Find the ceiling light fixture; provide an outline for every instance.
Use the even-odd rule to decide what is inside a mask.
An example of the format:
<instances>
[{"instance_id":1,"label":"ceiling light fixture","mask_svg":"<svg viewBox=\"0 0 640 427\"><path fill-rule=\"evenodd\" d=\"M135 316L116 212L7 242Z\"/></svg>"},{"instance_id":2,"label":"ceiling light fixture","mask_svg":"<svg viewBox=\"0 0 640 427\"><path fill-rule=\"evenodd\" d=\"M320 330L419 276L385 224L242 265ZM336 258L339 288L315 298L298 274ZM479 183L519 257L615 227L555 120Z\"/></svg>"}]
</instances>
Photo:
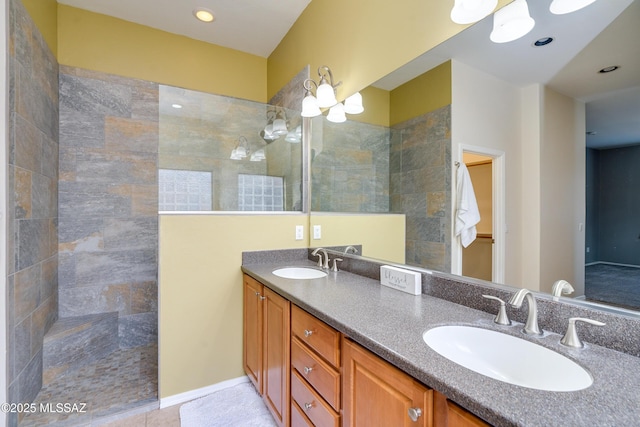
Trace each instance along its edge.
<instances>
[{"instance_id":1,"label":"ceiling light fixture","mask_svg":"<svg viewBox=\"0 0 640 427\"><path fill-rule=\"evenodd\" d=\"M490 35L491 42L502 43L513 41L522 37L531 31L535 25L535 21L530 15L528 5L526 0L515 0L494 13L494 21L493 30Z\"/></svg>"},{"instance_id":2,"label":"ceiling light fixture","mask_svg":"<svg viewBox=\"0 0 640 427\"><path fill-rule=\"evenodd\" d=\"M535 41L533 44L536 47L540 47L545 46L553 42L555 38L551 37L544 37Z\"/></svg>"},{"instance_id":3,"label":"ceiling light fixture","mask_svg":"<svg viewBox=\"0 0 640 427\"><path fill-rule=\"evenodd\" d=\"M171 108L177 109L181 109L184 107L180 104L175 103L171 105L173 107Z\"/></svg>"},{"instance_id":4,"label":"ceiling light fixture","mask_svg":"<svg viewBox=\"0 0 640 427\"><path fill-rule=\"evenodd\" d=\"M212 22L215 20L215 16L213 12L207 8L199 7L195 9L193 11L194 16L199 20L203 22L208 23Z\"/></svg>"},{"instance_id":5,"label":"ceiling light fixture","mask_svg":"<svg viewBox=\"0 0 640 427\"><path fill-rule=\"evenodd\" d=\"M497 7L498 0L455 0L454 7L452 8L450 16L452 21L459 24L470 24L478 21L489 15Z\"/></svg>"},{"instance_id":6,"label":"ceiling light fixture","mask_svg":"<svg viewBox=\"0 0 640 427\"><path fill-rule=\"evenodd\" d=\"M342 84L342 82L334 83L331 70L326 66L322 66L318 68L318 74L321 80L317 83L311 79L307 79L303 82L303 86L306 92L302 104L301 117L315 117L322 114L321 108L325 109L330 107L329 113L326 118L330 121L338 123L346 121L345 113L350 114L358 114L364 111L361 94L358 92L350 96L342 103L338 102L336 96L336 88ZM315 97L313 92L315 86Z\"/></svg>"},{"instance_id":7,"label":"ceiling light fixture","mask_svg":"<svg viewBox=\"0 0 640 427\"><path fill-rule=\"evenodd\" d=\"M605 67L603 68L598 71L599 73L604 74L612 72L617 70L621 67L620 66L614 65L615 66L611 66Z\"/></svg>"},{"instance_id":8,"label":"ceiling light fixture","mask_svg":"<svg viewBox=\"0 0 640 427\"><path fill-rule=\"evenodd\" d=\"M570 13L581 9L595 2L595 0L553 0L550 6L550 12L557 15Z\"/></svg>"}]
</instances>

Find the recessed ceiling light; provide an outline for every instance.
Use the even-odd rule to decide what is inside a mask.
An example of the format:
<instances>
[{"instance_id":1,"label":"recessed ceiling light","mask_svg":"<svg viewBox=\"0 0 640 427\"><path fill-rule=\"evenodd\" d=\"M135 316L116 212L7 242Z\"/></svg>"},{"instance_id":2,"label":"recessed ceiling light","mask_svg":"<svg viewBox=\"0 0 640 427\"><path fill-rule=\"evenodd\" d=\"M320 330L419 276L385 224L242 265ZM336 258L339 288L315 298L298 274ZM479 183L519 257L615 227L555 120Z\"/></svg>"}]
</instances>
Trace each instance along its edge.
<instances>
[{"instance_id":1,"label":"recessed ceiling light","mask_svg":"<svg viewBox=\"0 0 640 427\"><path fill-rule=\"evenodd\" d=\"M544 37L535 41L533 44L536 47L546 46L554 41L554 38L552 37Z\"/></svg>"},{"instance_id":2,"label":"recessed ceiling light","mask_svg":"<svg viewBox=\"0 0 640 427\"><path fill-rule=\"evenodd\" d=\"M174 109L181 109L184 107L180 104L175 103L171 105Z\"/></svg>"},{"instance_id":3,"label":"recessed ceiling light","mask_svg":"<svg viewBox=\"0 0 640 427\"><path fill-rule=\"evenodd\" d=\"M599 73L603 73L601 74L612 72L617 70L621 67L620 66L614 65L615 66L611 66L605 67L600 70L599 69Z\"/></svg>"},{"instance_id":4,"label":"recessed ceiling light","mask_svg":"<svg viewBox=\"0 0 640 427\"><path fill-rule=\"evenodd\" d=\"M214 12L206 8L201 7L197 7L199 8L194 9L193 13L195 17L199 20L203 22L209 23L214 21L215 17Z\"/></svg>"}]
</instances>

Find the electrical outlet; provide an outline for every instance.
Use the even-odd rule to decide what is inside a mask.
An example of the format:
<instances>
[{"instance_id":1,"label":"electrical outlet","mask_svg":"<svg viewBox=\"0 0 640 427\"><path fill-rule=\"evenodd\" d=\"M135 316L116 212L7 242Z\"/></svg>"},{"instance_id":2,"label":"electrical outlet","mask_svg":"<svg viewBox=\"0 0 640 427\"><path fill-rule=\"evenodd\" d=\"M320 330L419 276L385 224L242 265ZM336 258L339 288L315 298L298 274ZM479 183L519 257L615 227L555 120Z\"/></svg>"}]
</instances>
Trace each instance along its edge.
<instances>
[{"instance_id":1,"label":"electrical outlet","mask_svg":"<svg viewBox=\"0 0 640 427\"><path fill-rule=\"evenodd\" d=\"M321 225L314 225L313 228L313 239L321 239Z\"/></svg>"},{"instance_id":2,"label":"electrical outlet","mask_svg":"<svg viewBox=\"0 0 640 427\"><path fill-rule=\"evenodd\" d=\"M298 240L303 240L304 228L304 226L302 225L296 225L295 230L295 239Z\"/></svg>"}]
</instances>

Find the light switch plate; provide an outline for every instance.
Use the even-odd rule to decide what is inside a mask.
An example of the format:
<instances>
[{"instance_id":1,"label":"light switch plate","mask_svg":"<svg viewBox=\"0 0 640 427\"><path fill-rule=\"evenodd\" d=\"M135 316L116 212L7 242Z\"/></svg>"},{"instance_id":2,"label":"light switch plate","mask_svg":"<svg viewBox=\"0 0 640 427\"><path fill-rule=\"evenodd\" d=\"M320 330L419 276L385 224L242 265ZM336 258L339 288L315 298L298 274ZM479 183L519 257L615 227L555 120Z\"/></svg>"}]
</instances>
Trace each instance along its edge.
<instances>
[{"instance_id":1,"label":"light switch plate","mask_svg":"<svg viewBox=\"0 0 640 427\"><path fill-rule=\"evenodd\" d=\"M313 228L313 239L321 239L321 225L314 225Z\"/></svg>"},{"instance_id":2,"label":"light switch plate","mask_svg":"<svg viewBox=\"0 0 640 427\"><path fill-rule=\"evenodd\" d=\"M298 240L303 240L304 230L304 226L302 225L296 225L295 230L295 239Z\"/></svg>"}]
</instances>

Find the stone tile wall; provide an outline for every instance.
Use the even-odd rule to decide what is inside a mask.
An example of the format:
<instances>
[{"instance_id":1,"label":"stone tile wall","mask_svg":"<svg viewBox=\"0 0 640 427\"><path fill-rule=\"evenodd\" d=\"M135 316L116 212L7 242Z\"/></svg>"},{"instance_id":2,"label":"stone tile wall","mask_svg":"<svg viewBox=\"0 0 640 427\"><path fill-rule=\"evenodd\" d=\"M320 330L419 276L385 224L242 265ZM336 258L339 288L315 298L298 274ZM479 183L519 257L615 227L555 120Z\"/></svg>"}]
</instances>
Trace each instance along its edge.
<instances>
[{"instance_id":1,"label":"stone tile wall","mask_svg":"<svg viewBox=\"0 0 640 427\"><path fill-rule=\"evenodd\" d=\"M122 349L157 342L157 310L158 192L157 175L158 153L158 84L63 66L60 71L59 259L59 308L60 318L107 312L119 312L119 342Z\"/></svg>"},{"instance_id":2,"label":"stone tile wall","mask_svg":"<svg viewBox=\"0 0 640 427\"><path fill-rule=\"evenodd\" d=\"M9 5L9 50L8 54L9 92L9 150L8 181L9 209L7 257L8 261L7 299L8 372L9 396L10 402L31 402L42 386L42 351L44 335L57 318L58 303L57 294L57 228L58 206L57 186L58 162L58 63L20 1L10 0ZM17 414L9 414L9 426L18 424Z\"/></svg>"},{"instance_id":3,"label":"stone tile wall","mask_svg":"<svg viewBox=\"0 0 640 427\"><path fill-rule=\"evenodd\" d=\"M351 212L389 212L389 180L390 132L388 128L349 120L343 123L331 123L322 116L313 120L313 138L321 137L321 141L312 141L312 178L311 205L312 211ZM321 132L317 127L322 126Z\"/></svg>"},{"instance_id":4,"label":"stone tile wall","mask_svg":"<svg viewBox=\"0 0 640 427\"><path fill-rule=\"evenodd\" d=\"M450 105L399 124L393 127L391 140L390 171L391 212L406 214L406 263L440 271L450 271L451 236L451 120Z\"/></svg>"}]
</instances>

